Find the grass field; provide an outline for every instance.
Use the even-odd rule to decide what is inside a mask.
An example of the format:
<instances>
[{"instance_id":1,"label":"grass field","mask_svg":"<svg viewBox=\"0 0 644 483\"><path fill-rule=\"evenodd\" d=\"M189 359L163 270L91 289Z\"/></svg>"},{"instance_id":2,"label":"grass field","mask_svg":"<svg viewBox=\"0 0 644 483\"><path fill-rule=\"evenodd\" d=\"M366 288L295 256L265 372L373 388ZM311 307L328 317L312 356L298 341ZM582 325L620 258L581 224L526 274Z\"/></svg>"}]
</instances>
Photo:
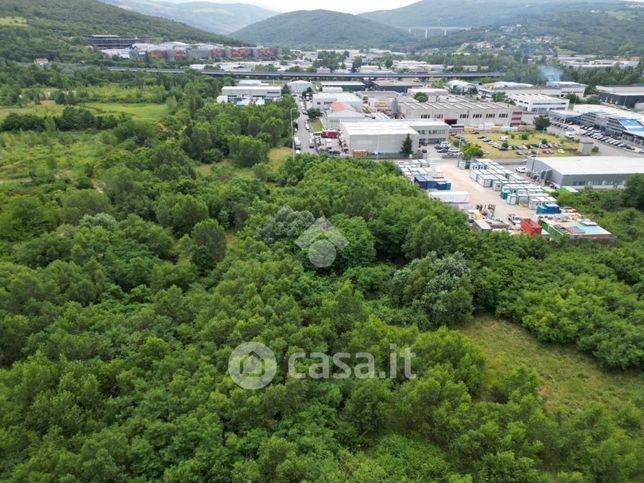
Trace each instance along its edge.
<instances>
[{"instance_id":1,"label":"grass field","mask_svg":"<svg viewBox=\"0 0 644 483\"><path fill-rule=\"evenodd\" d=\"M96 115L110 113L114 114L123 113L127 114L138 120L152 122L157 121L167 113L167 106L163 104L145 103L133 104L103 103L95 102L93 103L81 104L77 107L82 107L90 110ZM66 106L57 104L53 101L41 101L41 104L22 107L0 107L0 121L11 113L28 114L33 114L41 116L50 115L59 115Z\"/></svg>"},{"instance_id":2,"label":"grass field","mask_svg":"<svg viewBox=\"0 0 644 483\"><path fill-rule=\"evenodd\" d=\"M319 132L323 130L324 128L320 119L318 118L317 118L310 121L311 129L314 132Z\"/></svg>"},{"instance_id":3,"label":"grass field","mask_svg":"<svg viewBox=\"0 0 644 483\"><path fill-rule=\"evenodd\" d=\"M5 134L0 135L0 180L7 182L18 182L28 180L34 176L41 176L55 172L57 176L67 176L73 179L83 172L84 166L99 161L101 154L101 149L96 147L100 144L100 134L71 133L59 133L55 138L44 133L26 132L25 133Z\"/></svg>"},{"instance_id":4,"label":"grass field","mask_svg":"<svg viewBox=\"0 0 644 483\"><path fill-rule=\"evenodd\" d=\"M142 121L153 122L158 120L167 113L167 106L164 104L129 104L107 103L88 103L83 105L83 107L90 109L96 114L101 114L110 113L114 114L123 113L130 115L135 119Z\"/></svg>"},{"instance_id":5,"label":"grass field","mask_svg":"<svg viewBox=\"0 0 644 483\"><path fill-rule=\"evenodd\" d=\"M516 158L522 156L516 154L514 150L502 151L495 148L479 139L478 136L484 135L502 145L501 136L508 136L507 142L511 145L532 144L540 144L543 139L550 143L555 143L563 145L564 153L559 153L557 149L552 149L553 155L544 154L541 149L536 150L540 156L569 156L577 152L578 146L578 141L573 141L547 133L531 133L528 139L521 139L521 133L511 133L495 132L491 133L483 132L479 134L463 133L467 141L477 144L483 149L485 157L496 158ZM521 151L526 155L530 152L522 149Z\"/></svg>"},{"instance_id":6,"label":"grass field","mask_svg":"<svg viewBox=\"0 0 644 483\"><path fill-rule=\"evenodd\" d=\"M620 410L628 400L641 409L644 404L644 374L632 372L604 371L592 357L579 353L575 348L540 343L525 329L515 324L486 318L476 318L474 321L459 329L486 355L488 368L485 380L494 380L498 371L507 371L522 364L535 369L541 378L541 394L548 410L560 409L574 411L588 406L589 401L602 403L613 410Z\"/></svg>"},{"instance_id":7,"label":"grass field","mask_svg":"<svg viewBox=\"0 0 644 483\"><path fill-rule=\"evenodd\" d=\"M0 17L0 26L23 27L28 27L28 22L24 17L12 16L8 16L4 17Z\"/></svg>"},{"instance_id":8,"label":"grass field","mask_svg":"<svg viewBox=\"0 0 644 483\"><path fill-rule=\"evenodd\" d=\"M27 114L33 114L41 116L50 115L57 115L61 113L65 106L58 105L53 101L43 101L38 105L31 105L24 107L6 106L0 107L0 120L4 119L7 116L12 113Z\"/></svg>"}]
</instances>

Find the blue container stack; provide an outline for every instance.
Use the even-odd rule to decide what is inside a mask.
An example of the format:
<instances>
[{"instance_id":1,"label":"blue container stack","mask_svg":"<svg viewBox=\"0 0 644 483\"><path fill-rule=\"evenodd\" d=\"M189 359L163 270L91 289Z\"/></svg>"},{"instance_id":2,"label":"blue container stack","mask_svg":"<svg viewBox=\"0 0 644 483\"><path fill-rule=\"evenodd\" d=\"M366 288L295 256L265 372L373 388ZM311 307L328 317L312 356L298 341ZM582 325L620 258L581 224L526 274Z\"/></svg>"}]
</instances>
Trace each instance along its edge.
<instances>
[{"instance_id":1,"label":"blue container stack","mask_svg":"<svg viewBox=\"0 0 644 483\"><path fill-rule=\"evenodd\" d=\"M451 184L450 182L445 180L441 180L436 182L436 189L439 190L450 190L451 188Z\"/></svg>"}]
</instances>

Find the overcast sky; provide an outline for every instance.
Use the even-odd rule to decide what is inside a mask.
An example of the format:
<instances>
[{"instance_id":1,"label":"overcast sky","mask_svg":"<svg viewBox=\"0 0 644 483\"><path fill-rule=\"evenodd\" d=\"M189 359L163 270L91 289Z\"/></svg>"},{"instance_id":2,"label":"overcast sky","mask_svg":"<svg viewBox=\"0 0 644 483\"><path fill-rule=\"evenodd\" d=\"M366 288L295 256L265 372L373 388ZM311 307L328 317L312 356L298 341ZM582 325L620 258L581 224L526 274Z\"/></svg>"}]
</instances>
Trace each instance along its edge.
<instances>
[{"instance_id":1,"label":"overcast sky","mask_svg":"<svg viewBox=\"0 0 644 483\"><path fill-rule=\"evenodd\" d=\"M321 2L296 2L293 0L205 0L217 3L245 3L257 5L272 10L283 12L297 10L312 10L322 8L328 10L332 10L350 13L354 13L399 8L414 3L419 0L325 0ZM170 0L177 3L190 0Z\"/></svg>"}]
</instances>

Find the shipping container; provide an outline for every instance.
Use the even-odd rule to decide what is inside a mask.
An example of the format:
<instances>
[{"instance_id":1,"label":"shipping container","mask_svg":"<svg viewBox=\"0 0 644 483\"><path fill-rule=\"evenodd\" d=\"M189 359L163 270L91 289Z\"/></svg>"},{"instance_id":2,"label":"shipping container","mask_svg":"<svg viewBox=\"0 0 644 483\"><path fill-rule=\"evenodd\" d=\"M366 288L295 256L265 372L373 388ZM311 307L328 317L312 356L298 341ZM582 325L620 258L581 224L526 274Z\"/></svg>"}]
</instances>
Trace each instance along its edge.
<instances>
[{"instance_id":1,"label":"shipping container","mask_svg":"<svg viewBox=\"0 0 644 483\"><path fill-rule=\"evenodd\" d=\"M542 226L537 223L533 220L528 218L523 218L520 223L521 229L526 233L530 235L540 235L542 231Z\"/></svg>"}]
</instances>

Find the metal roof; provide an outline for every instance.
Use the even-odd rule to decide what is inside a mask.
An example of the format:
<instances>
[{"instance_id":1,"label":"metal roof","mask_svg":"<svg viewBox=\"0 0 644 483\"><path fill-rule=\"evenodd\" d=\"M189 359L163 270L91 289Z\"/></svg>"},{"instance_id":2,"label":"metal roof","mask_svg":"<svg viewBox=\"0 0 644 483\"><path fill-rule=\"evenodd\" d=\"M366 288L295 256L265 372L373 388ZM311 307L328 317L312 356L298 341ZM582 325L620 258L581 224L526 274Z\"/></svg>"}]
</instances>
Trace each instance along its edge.
<instances>
[{"instance_id":1,"label":"metal roof","mask_svg":"<svg viewBox=\"0 0 644 483\"><path fill-rule=\"evenodd\" d=\"M623 174L644 174L644 157L610 156L578 156L574 157L563 157L549 158L537 157L536 159L555 171L563 175L600 175Z\"/></svg>"}]
</instances>

